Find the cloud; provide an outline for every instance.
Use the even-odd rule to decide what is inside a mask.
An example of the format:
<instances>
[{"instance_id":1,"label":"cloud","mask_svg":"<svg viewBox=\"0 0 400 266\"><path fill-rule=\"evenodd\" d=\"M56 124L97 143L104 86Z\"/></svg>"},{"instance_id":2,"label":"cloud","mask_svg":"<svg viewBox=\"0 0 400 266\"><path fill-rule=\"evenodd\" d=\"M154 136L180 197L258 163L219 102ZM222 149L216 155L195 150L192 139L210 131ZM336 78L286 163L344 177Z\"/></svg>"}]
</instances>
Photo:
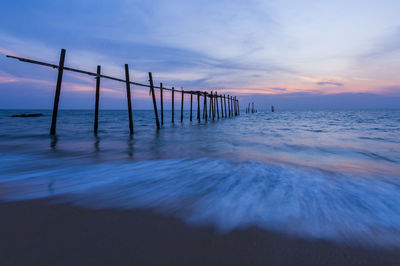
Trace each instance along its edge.
<instances>
[{"instance_id":1,"label":"cloud","mask_svg":"<svg viewBox=\"0 0 400 266\"><path fill-rule=\"evenodd\" d=\"M400 26L397 26L397 27L388 33L384 36L379 38L376 38L375 42L373 43L373 47L368 50L368 51L364 53L359 56L359 59L363 60L370 59L377 59L377 58L389 55L400 52Z\"/></svg>"},{"instance_id":2,"label":"cloud","mask_svg":"<svg viewBox=\"0 0 400 266\"><path fill-rule=\"evenodd\" d=\"M283 91L281 92L286 91L288 90L285 88L270 88L270 90L277 91Z\"/></svg>"},{"instance_id":3,"label":"cloud","mask_svg":"<svg viewBox=\"0 0 400 266\"><path fill-rule=\"evenodd\" d=\"M328 81L326 82L317 82L316 84L320 86L324 86L329 85L340 87L344 85L343 83Z\"/></svg>"}]
</instances>

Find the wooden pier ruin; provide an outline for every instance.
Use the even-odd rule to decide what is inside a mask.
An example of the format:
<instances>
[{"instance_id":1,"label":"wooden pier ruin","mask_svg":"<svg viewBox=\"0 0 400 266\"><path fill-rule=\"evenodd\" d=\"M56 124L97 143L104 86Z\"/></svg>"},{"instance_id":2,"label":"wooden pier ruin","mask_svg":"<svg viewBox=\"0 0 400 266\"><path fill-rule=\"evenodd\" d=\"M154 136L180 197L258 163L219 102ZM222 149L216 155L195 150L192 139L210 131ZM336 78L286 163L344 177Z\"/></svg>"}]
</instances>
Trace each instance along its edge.
<instances>
[{"instance_id":1,"label":"wooden pier ruin","mask_svg":"<svg viewBox=\"0 0 400 266\"><path fill-rule=\"evenodd\" d=\"M64 66L66 51L65 49L61 49L60 57L58 65L43 62L15 56L7 55L6 57L15 59L24 62L49 67L59 70L58 72L51 123L50 135L56 135L56 129L59 103L62 84L63 72L68 71L87 75L95 77L96 82L95 89L95 103L94 126L94 134L97 135L99 125L98 121L99 113L100 87L101 78L125 83L126 87L126 93L129 122L129 131L132 136L134 129L131 96L131 85L149 88L152 99L156 126L159 130L164 124L164 92L170 90L172 99L172 112L171 123L175 122L174 111L175 93L181 93L181 105L180 122L182 123L184 119L183 111L184 107L184 94L190 95L190 122L193 118L193 98L197 99L197 121L201 123L201 97L203 97L203 121L234 117L240 115L239 104L239 100L235 97L211 91L211 92L196 90L177 90L173 87L164 87L162 82L158 87L154 85L152 73L148 72L149 84L142 84L131 80L129 74L129 66L125 63L125 79L108 76L101 73L101 66L97 65L97 71L93 72L72 68ZM155 89L159 89L160 93L160 112L161 123L160 123ZM209 101L209 110L207 113L207 101Z\"/></svg>"}]
</instances>

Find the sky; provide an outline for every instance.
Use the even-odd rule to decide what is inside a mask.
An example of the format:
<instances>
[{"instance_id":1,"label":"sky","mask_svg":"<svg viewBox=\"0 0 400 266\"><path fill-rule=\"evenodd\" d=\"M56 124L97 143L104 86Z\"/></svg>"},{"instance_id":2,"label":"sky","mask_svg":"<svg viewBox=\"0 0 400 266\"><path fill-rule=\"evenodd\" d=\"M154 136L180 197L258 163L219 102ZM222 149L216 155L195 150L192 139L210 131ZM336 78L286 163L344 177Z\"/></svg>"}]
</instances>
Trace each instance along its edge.
<instances>
[{"instance_id":1,"label":"sky","mask_svg":"<svg viewBox=\"0 0 400 266\"><path fill-rule=\"evenodd\" d=\"M0 6L0 109L23 108L47 109L52 107L57 76L57 70L25 63L4 57L8 54L57 64L61 47L67 49L65 65L95 72L97 65L101 65L103 74L124 78L124 64L129 64L133 81L148 83L148 72L152 71L155 84L163 82L164 86L180 88L187 90L204 90L237 96L243 108L249 102L255 102L259 110L264 109L273 104L277 109L366 108L400 108L400 100L400 0L353 0L341 1L307 0L299 1L289 0L271 1L203 0L193 1L171 0L115 0L111 1L75 0L64 1L52 0L1 0ZM66 72L63 81L60 108L71 109L89 109L94 107L95 82L92 77ZM102 80L100 107L106 109L126 109L125 87L123 83ZM146 88L132 87L133 109L151 108L151 98Z\"/></svg>"}]
</instances>

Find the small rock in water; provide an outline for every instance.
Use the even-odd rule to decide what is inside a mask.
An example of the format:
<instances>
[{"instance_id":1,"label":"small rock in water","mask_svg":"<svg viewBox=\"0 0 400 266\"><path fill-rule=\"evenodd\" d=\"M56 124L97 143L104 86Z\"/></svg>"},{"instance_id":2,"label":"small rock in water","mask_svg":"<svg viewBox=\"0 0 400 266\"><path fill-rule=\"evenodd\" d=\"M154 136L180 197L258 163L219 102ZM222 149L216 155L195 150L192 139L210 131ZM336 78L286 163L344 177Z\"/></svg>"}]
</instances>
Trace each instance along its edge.
<instances>
[{"instance_id":1,"label":"small rock in water","mask_svg":"<svg viewBox=\"0 0 400 266\"><path fill-rule=\"evenodd\" d=\"M40 117L45 115L41 113L35 113L33 114L18 114L12 115L9 117Z\"/></svg>"}]
</instances>

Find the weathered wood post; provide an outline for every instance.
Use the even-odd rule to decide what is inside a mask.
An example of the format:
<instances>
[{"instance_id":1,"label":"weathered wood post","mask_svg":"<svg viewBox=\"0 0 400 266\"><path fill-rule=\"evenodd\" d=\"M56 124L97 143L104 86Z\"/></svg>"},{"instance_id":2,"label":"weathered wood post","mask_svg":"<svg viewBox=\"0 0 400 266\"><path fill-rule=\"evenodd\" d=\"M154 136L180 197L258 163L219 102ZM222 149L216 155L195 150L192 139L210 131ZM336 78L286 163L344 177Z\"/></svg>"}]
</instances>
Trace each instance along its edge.
<instances>
[{"instance_id":1,"label":"weathered wood post","mask_svg":"<svg viewBox=\"0 0 400 266\"><path fill-rule=\"evenodd\" d=\"M224 96L224 105L225 117L229 116L228 115L226 105L226 97L224 94L223 98Z\"/></svg>"},{"instance_id":2,"label":"weathered wood post","mask_svg":"<svg viewBox=\"0 0 400 266\"><path fill-rule=\"evenodd\" d=\"M60 59L59 61L58 70L58 74L56 88L54 102L53 110L51 127L50 132L51 136L56 134L56 126L58 111L58 107L60 95L62 81L63 73L65 58L66 51L65 49L61 49Z\"/></svg>"},{"instance_id":3,"label":"weathered wood post","mask_svg":"<svg viewBox=\"0 0 400 266\"><path fill-rule=\"evenodd\" d=\"M213 92L211 90L210 96L209 94L210 101L209 105L210 103L209 110L209 118L211 118L212 114L212 96Z\"/></svg>"},{"instance_id":4,"label":"weathered wood post","mask_svg":"<svg viewBox=\"0 0 400 266\"><path fill-rule=\"evenodd\" d=\"M219 115L219 110L218 99L218 95L216 91L215 96L216 107L217 113L217 118L219 119L220 118Z\"/></svg>"},{"instance_id":5,"label":"weathered wood post","mask_svg":"<svg viewBox=\"0 0 400 266\"><path fill-rule=\"evenodd\" d=\"M236 106L237 108L236 103L236 99L235 98L237 97L232 96L232 103L234 112L234 116L237 116L237 111Z\"/></svg>"},{"instance_id":6,"label":"weathered wood post","mask_svg":"<svg viewBox=\"0 0 400 266\"><path fill-rule=\"evenodd\" d=\"M240 111L239 100L237 100L237 104L238 114L240 117Z\"/></svg>"},{"instance_id":7,"label":"weathered wood post","mask_svg":"<svg viewBox=\"0 0 400 266\"><path fill-rule=\"evenodd\" d=\"M129 73L129 69L128 64L125 64L125 68L126 86L127 98L128 106L129 124L130 133L132 136L133 132L133 123L132 114L131 97L130 82Z\"/></svg>"},{"instance_id":8,"label":"weathered wood post","mask_svg":"<svg viewBox=\"0 0 400 266\"><path fill-rule=\"evenodd\" d=\"M192 108L193 98L193 94L191 90L190 95L191 100L190 103L190 121L192 121Z\"/></svg>"},{"instance_id":9,"label":"weathered wood post","mask_svg":"<svg viewBox=\"0 0 400 266\"><path fill-rule=\"evenodd\" d=\"M160 83L160 93L161 109L161 125L165 124L164 123L164 119L163 106L163 85L164 84Z\"/></svg>"},{"instance_id":10,"label":"weathered wood post","mask_svg":"<svg viewBox=\"0 0 400 266\"><path fill-rule=\"evenodd\" d=\"M231 117L235 116L234 115L234 112L232 104L232 96L230 96L229 99L229 103L231 111Z\"/></svg>"},{"instance_id":11,"label":"weathered wood post","mask_svg":"<svg viewBox=\"0 0 400 266\"><path fill-rule=\"evenodd\" d=\"M211 114L213 121L215 118L215 105L214 98L214 94L212 91L210 97L210 104L212 105L211 112L212 110L212 114Z\"/></svg>"},{"instance_id":12,"label":"weathered wood post","mask_svg":"<svg viewBox=\"0 0 400 266\"><path fill-rule=\"evenodd\" d=\"M235 98L236 104L237 116L239 116L239 104L236 96Z\"/></svg>"},{"instance_id":13,"label":"weathered wood post","mask_svg":"<svg viewBox=\"0 0 400 266\"><path fill-rule=\"evenodd\" d=\"M172 123L174 123L174 87L172 87Z\"/></svg>"},{"instance_id":14,"label":"weathered wood post","mask_svg":"<svg viewBox=\"0 0 400 266\"><path fill-rule=\"evenodd\" d=\"M231 116L231 112L229 99L230 99L229 95L227 95L228 104L227 102L228 108L228 116L230 117Z\"/></svg>"},{"instance_id":15,"label":"weathered wood post","mask_svg":"<svg viewBox=\"0 0 400 266\"><path fill-rule=\"evenodd\" d=\"M94 134L97 135L98 131L98 122L99 104L100 84L100 81L101 67L99 64L97 67L96 84L96 88L95 105L95 112L94 129Z\"/></svg>"},{"instance_id":16,"label":"weathered wood post","mask_svg":"<svg viewBox=\"0 0 400 266\"><path fill-rule=\"evenodd\" d=\"M237 104L236 95L234 98L234 104L235 116L239 115L238 114L237 108Z\"/></svg>"},{"instance_id":17,"label":"weathered wood post","mask_svg":"<svg viewBox=\"0 0 400 266\"><path fill-rule=\"evenodd\" d=\"M220 100L221 112L221 120L224 116L223 107L222 95L219 96Z\"/></svg>"},{"instance_id":18,"label":"weathered wood post","mask_svg":"<svg viewBox=\"0 0 400 266\"><path fill-rule=\"evenodd\" d=\"M149 76L150 88L152 96L154 110L156 122L157 129L160 129L160 126L158 114L156 100L154 89L152 74L153 73L149 72Z\"/></svg>"},{"instance_id":19,"label":"weathered wood post","mask_svg":"<svg viewBox=\"0 0 400 266\"><path fill-rule=\"evenodd\" d=\"M233 103L233 98L234 97L230 96L230 100L231 110L231 116L233 117L234 116Z\"/></svg>"},{"instance_id":20,"label":"weathered wood post","mask_svg":"<svg viewBox=\"0 0 400 266\"><path fill-rule=\"evenodd\" d=\"M200 93L201 92L197 91L197 117L199 124L201 120L200 119Z\"/></svg>"},{"instance_id":21,"label":"weathered wood post","mask_svg":"<svg viewBox=\"0 0 400 266\"><path fill-rule=\"evenodd\" d=\"M208 117L207 110L207 92L205 92L204 95L204 104L205 116L205 120L206 122Z\"/></svg>"},{"instance_id":22,"label":"weathered wood post","mask_svg":"<svg viewBox=\"0 0 400 266\"><path fill-rule=\"evenodd\" d=\"M233 115L236 116L236 104L235 97L232 97L232 102L233 108L234 112L233 110Z\"/></svg>"},{"instance_id":23,"label":"weathered wood post","mask_svg":"<svg viewBox=\"0 0 400 266\"><path fill-rule=\"evenodd\" d=\"M203 120L205 120L206 106L205 99L203 102ZM206 97L205 93L203 93L204 99Z\"/></svg>"},{"instance_id":24,"label":"weathered wood post","mask_svg":"<svg viewBox=\"0 0 400 266\"><path fill-rule=\"evenodd\" d=\"M181 90L182 95L181 100L181 124L183 121L183 110L184 96L184 91L182 87Z\"/></svg>"}]
</instances>

